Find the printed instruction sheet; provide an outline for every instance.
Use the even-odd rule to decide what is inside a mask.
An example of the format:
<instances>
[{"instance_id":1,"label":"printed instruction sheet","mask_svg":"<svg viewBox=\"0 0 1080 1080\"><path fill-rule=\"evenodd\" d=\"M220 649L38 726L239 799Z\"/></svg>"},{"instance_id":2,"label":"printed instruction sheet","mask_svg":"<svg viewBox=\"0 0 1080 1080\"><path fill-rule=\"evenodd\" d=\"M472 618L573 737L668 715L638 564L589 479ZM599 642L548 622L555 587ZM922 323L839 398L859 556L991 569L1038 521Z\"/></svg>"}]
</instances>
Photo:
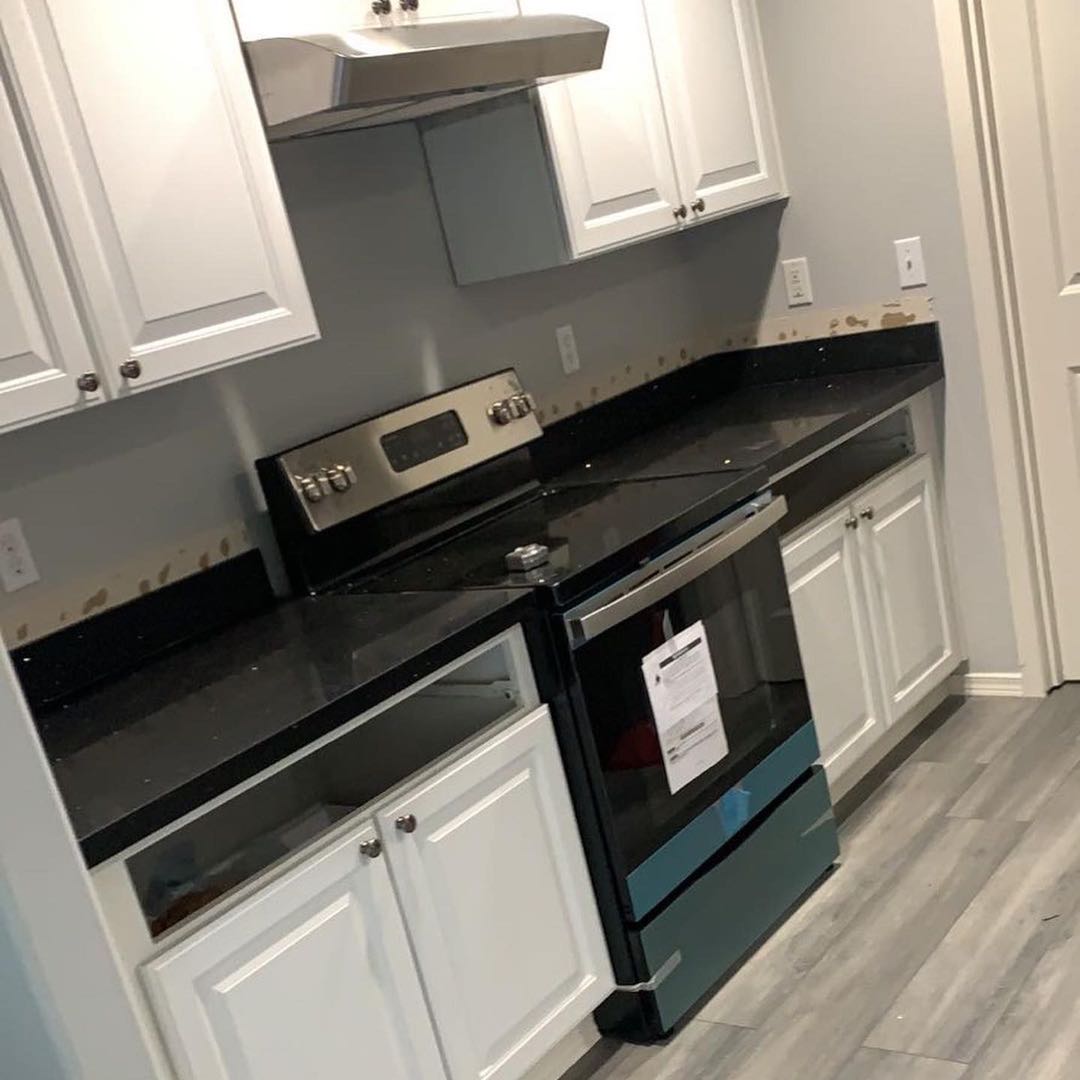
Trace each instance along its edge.
<instances>
[{"instance_id":1,"label":"printed instruction sheet","mask_svg":"<svg viewBox=\"0 0 1080 1080\"><path fill-rule=\"evenodd\" d=\"M718 687L710 653L704 623L699 621L644 657L642 668L654 716L670 791L674 794L724 758L729 750L718 698Z\"/></svg>"}]
</instances>

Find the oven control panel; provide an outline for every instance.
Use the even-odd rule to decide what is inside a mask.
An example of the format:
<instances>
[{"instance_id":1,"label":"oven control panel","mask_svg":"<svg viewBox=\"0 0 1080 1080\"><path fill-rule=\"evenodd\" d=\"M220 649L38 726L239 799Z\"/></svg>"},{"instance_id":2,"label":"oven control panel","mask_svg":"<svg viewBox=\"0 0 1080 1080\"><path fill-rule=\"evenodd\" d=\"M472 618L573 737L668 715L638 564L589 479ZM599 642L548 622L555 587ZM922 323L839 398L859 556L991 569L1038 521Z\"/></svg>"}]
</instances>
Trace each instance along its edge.
<instances>
[{"instance_id":1,"label":"oven control panel","mask_svg":"<svg viewBox=\"0 0 1080 1080\"><path fill-rule=\"evenodd\" d=\"M319 532L520 447L542 435L533 397L524 390L515 372L508 370L439 394L331 434L279 455L273 460L284 475L309 532Z\"/></svg>"}]
</instances>

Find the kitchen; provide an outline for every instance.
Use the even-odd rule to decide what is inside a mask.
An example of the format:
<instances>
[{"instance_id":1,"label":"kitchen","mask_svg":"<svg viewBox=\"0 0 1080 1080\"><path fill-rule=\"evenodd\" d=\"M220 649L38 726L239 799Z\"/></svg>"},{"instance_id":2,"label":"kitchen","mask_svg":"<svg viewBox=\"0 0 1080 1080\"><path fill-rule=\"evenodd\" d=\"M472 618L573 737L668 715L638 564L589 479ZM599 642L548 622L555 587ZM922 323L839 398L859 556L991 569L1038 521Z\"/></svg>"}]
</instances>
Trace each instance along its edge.
<instances>
[{"instance_id":1,"label":"kitchen","mask_svg":"<svg viewBox=\"0 0 1080 1080\"><path fill-rule=\"evenodd\" d=\"M887 441L909 440L935 458L944 442L942 487L959 626L953 667L968 658L968 691L997 674L1000 684L1019 685L1018 636L995 474L976 316L932 9L922 4L883 40L868 38L852 4L829 4L827 18L766 1L759 12L790 202L775 202L562 268L465 286L455 284L421 136L412 123L274 144L273 160L321 338L197 378L121 393L127 400L5 433L0 465L8 517L21 519L42 581L6 596L0 614L6 642L17 650L48 639L77 613L105 618L129 601L197 576L203 564L218 573L256 549L266 554L278 589L286 584L253 462L368 418L512 366L548 425L676 368L685 379L692 358L750 351L746 336L775 347L797 335L820 341L904 320L904 335L939 325L947 377L943 426L940 382L907 428ZM154 283L161 235L192 241L188 256L206 266L202 248L240 215L215 201L223 181L205 168L208 141L198 131L175 145L195 155L183 176L202 182L189 205L221 214L141 233L137 197L124 226L140 245L129 257ZM894 240L922 236L932 288L899 289ZM808 256L814 305L789 308L777 259ZM557 331L570 326L580 371L565 373ZM64 893L89 895L75 865ZM114 169L128 167L129 147L109 147ZM909 173L897 161L898 142L914 154ZM214 260L226 286L237 268ZM104 36L113 48L131 44L125 35ZM149 308L171 297L140 296ZM159 115L143 120L148 141ZM944 694L951 668L933 686ZM914 70L924 93L910 92ZM299 312L297 339L308 332Z\"/></svg>"}]
</instances>

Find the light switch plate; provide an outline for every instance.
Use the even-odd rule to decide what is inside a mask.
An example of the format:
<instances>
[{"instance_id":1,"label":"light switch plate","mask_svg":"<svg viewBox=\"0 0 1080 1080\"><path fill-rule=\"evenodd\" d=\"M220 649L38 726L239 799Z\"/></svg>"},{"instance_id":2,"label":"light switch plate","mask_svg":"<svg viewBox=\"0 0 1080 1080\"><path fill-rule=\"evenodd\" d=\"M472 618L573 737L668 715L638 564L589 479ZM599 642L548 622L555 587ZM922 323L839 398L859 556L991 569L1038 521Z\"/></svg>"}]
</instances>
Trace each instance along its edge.
<instances>
[{"instance_id":1,"label":"light switch plate","mask_svg":"<svg viewBox=\"0 0 1080 1080\"><path fill-rule=\"evenodd\" d=\"M560 354L563 369L565 374L569 375L580 370L580 360L572 325L565 325L556 328L556 338Z\"/></svg>"},{"instance_id":2,"label":"light switch plate","mask_svg":"<svg viewBox=\"0 0 1080 1080\"><path fill-rule=\"evenodd\" d=\"M786 260L782 263L788 302L788 306L792 307L809 305L813 303L813 294L807 257L800 257Z\"/></svg>"},{"instance_id":3,"label":"light switch plate","mask_svg":"<svg viewBox=\"0 0 1080 1080\"><path fill-rule=\"evenodd\" d=\"M22 529L21 522L17 519L8 519L0 523L0 580L6 592L12 592L38 582L40 577L30 552Z\"/></svg>"},{"instance_id":4,"label":"light switch plate","mask_svg":"<svg viewBox=\"0 0 1080 1080\"><path fill-rule=\"evenodd\" d=\"M923 252L921 237L911 237L895 241L896 254L901 288L909 288L927 285L927 277Z\"/></svg>"}]
</instances>

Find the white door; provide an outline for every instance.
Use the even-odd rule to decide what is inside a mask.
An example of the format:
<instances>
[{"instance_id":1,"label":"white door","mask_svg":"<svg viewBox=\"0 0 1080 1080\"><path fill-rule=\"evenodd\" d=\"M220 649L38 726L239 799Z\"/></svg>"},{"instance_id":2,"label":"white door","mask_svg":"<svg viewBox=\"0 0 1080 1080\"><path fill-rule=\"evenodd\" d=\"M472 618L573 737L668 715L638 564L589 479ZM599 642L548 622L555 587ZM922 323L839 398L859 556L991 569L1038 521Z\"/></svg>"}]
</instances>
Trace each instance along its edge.
<instances>
[{"instance_id":1,"label":"white door","mask_svg":"<svg viewBox=\"0 0 1080 1080\"><path fill-rule=\"evenodd\" d=\"M93 361L69 288L41 198L17 125L6 88L0 83L0 431L76 408L81 404L102 399L100 393L82 393L76 382L81 373L95 374Z\"/></svg>"},{"instance_id":2,"label":"white door","mask_svg":"<svg viewBox=\"0 0 1080 1080\"><path fill-rule=\"evenodd\" d=\"M541 708L379 815L379 826L452 1080L508 1080L519 1077L588 1015L613 989L613 979L548 710Z\"/></svg>"},{"instance_id":3,"label":"white door","mask_svg":"<svg viewBox=\"0 0 1080 1080\"><path fill-rule=\"evenodd\" d=\"M1075 48L1080 38L1080 5L1071 0L995 0L982 4L1011 249L1045 531L1050 580L1064 679L1080 679L1080 562L1076 540L1080 534L1080 187L1080 124L1077 120L1080 80Z\"/></svg>"},{"instance_id":4,"label":"white door","mask_svg":"<svg viewBox=\"0 0 1080 1080\"><path fill-rule=\"evenodd\" d=\"M698 220L779 196L783 187L778 144L753 0L644 0L683 200Z\"/></svg>"},{"instance_id":5,"label":"white door","mask_svg":"<svg viewBox=\"0 0 1080 1080\"><path fill-rule=\"evenodd\" d=\"M678 229L679 219L675 212L681 205L661 99L653 65L652 50L641 0L521 0L525 15L560 11L593 18L609 26L610 32L603 68L542 86L539 91L544 121L563 204L571 252L577 256Z\"/></svg>"},{"instance_id":6,"label":"white door","mask_svg":"<svg viewBox=\"0 0 1080 1080\"><path fill-rule=\"evenodd\" d=\"M363 855L360 847L378 839L369 822L144 967L144 978L177 1072L185 1080L341 1080L351 1076L382 1080L443 1080L445 1074L384 857Z\"/></svg>"},{"instance_id":7,"label":"white door","mask_svg":"<svg viewBox=\"0 0 1080 1080\"><path fill-rule=\"evenodd\" d=\"M949 594L944 569L944 545L931 459L924 455L869 490L855 504L860 523L858 534L868 586L875 639L890 721L903 715L941 682L957 663Z\"/></svg>"},{"instance_id":8,"label":"white door","mask_svg":"<svg viewBox=\"0 0 1080 1080\"><path fill-rule=\"evenodd\" d=\"M783 555L814 721L821 749L821 760L833 780L885 731L886 723L862 577L857 532L860 522L851 507L843 507L806 533L784 545Z\"/></svg>"},{"instance_id":9,"label":"white door","mask_svg":"<svg viewBox=\"0 0 1080 1080\"><path fill-rule=\"evenodd\" d=\"M137 0L0 0L0 22L14 78L55 199L68 253L74 261L103 356L103 372L115 390L137 389L317 337L317 328L228 3L202 0L164 6Z\"/></svg>"}]
</instances>

